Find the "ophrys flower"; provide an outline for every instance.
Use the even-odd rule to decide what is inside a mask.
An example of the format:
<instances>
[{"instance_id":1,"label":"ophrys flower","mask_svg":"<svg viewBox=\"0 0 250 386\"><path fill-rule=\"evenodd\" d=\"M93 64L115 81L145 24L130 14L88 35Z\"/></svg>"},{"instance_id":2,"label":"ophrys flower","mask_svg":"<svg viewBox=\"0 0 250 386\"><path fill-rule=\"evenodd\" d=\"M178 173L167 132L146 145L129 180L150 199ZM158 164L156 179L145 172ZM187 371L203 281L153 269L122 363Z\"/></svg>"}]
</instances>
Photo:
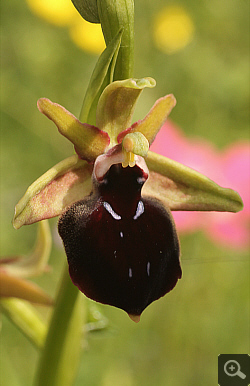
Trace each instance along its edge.
<instances>
[{"instance_id":1,"label":"ophrys flower","mask_svg":"<svg viewBox=\"0 0 250 386\"><path fill-rule=\"evenodd\" d=\"M14 226L18 228L23 225L60 215L59 224L59 232L63 240L68 259L71 278L81 291L94 300L124 309L134 321L138 321L141 313L150 303L169 292L176 284L181 275L179 256L179 242L170 210L203 210L236 211L242 209L242 201L237 193L229 189L222 188L201 174L167 158L148 151L149 147L177 101L172 94L159 99L144 119L131 125L132 116L136 102L142 90L146 87L154 87L155 81L151 78L114 81L105 88L98 102L95 126L82 123L64 108L44 98L38 101L39 110L53 120L60 132L73 143L77 154L56 165L31 185L16 207Z\"/></svg>"}]
</instances>

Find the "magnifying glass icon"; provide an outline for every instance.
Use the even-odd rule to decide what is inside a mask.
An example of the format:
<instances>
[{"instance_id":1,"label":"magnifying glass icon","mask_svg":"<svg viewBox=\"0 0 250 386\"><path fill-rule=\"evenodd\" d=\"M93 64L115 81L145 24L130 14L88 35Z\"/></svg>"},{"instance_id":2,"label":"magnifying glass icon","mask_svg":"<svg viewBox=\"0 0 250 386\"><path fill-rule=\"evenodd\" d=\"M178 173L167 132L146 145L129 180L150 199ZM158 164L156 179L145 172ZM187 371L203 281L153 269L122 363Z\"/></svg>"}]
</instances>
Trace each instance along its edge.
<instances>
[{"instance_id":1,"label":"magnifying glass icon","mask_svg":"<svg viewBox=\"0 0 250 386\"><path fill-rule=\"evenodd\" d=\"M242 370L241 369L240 364L235 360L230 360L226 362L224 366L224 371L226 374L227 375L231 377L234 376L238 376L242 379L245 379L247 375L240 371Z\"/></svg>"}]
</instances>

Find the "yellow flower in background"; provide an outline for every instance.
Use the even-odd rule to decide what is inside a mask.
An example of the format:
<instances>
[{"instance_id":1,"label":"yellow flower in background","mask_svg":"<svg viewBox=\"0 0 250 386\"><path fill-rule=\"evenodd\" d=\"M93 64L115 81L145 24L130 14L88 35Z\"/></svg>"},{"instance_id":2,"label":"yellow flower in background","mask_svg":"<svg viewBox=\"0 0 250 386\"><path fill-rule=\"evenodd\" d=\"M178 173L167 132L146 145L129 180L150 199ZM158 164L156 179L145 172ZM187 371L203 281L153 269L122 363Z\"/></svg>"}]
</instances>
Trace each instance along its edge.
<instances>
[{"instance_id":1,"label":"yellow flower in background","mask_svg":"<svg viewBox=\"0 0 250 386\"><path fill-rule=\"evenodd\" d=\"M28 5L33 13L49 22L58 26L67 26L73 21L76 11L72 3L68 0L27 0Z\"/></svg>"},{"instance_id":2,"label":"yellow flower in background","mask_svg":"<svg viewBox=\"0 0 250 386\"><path fill-rule=\"evenodd\" d=\"M182 49L192 41L194 33L194 25L192 20L190 16L183 7L179 6L167 6L159 12L156 16L154 20L154 40L157 48L163 52L168 54L172 54Z\"/></svg>"},{"instance_id":3,"label":"yellow flower in background","mask_svg":"<svg viewBox=\"0 0 250 386\"><path fill-rule=\"evenodd\" d=\"M33 13L48 22L60 27L68 27L70 36L74 43L80 48L90 53L99 54L104 50L105 44L100 24L93 24L88 22L81 18L71 2L68 0L27 0L27 4Z\"/></svg>"},{"instance_id":4,"label":"yellow flower in background","mask_svg":"<svg viewBox=\"0 0 250 386\"><path fill-rule=\"evenodd\" d=\"M89 23L82 18L76 11L74 22L70 25L69 32L71 38L76 45L80 48L88 52L95 54L100 54L105 48L105 44L100 24Z\"/></svg>"}]
</instances>

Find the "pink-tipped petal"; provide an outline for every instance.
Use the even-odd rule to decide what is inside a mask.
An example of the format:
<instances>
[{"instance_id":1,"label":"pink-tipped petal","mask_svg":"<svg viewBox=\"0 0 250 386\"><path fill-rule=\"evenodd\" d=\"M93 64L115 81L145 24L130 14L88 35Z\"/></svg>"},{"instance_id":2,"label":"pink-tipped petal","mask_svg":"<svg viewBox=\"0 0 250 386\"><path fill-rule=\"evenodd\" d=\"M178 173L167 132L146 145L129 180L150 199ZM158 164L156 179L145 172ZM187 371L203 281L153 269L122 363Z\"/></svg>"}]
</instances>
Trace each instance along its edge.
<instances>
[{"instance_id":1,"label":"pink-tipped petal","mask_svg":"<svg viewBox=\"0 0 250 386\"><path fill-rule=\"evenodd\" d=\"M63 212L66 207L83 198L91 192L92 185L91 178L93 166L84 161L79 159L77 155L73 155L57 164L43 175L30 186L22 198L15 207L15 214L13 222L13 226L17 229L24 225L31 224L46 219L58 216Z\"/></svg>"},{"instance_id":2,"label":"pink-tipped petal","mask_svg":"<svg viewBox=\"0 0 250 386\"><path fill-rule=\"evenodd\" d=\"M129 133L134 132L141 132L147 139L150 145L151 145L155 138L158 132L166 120L173 108L176 104L176 98L171 94L157 100L156 102L147 115L143 120L139 121L134 124L129 128L120 133L118 137L118 142L121 142L125 136Z\"/></svg>"},{"instance_id":3,"label":"pink-tipped petal","mask_svg":"<svg viewBox=\"0 0 250 386\"><path fill-rule=\"evenodd\" d=\"M48 98L40 98L37 103L39 111L41 112L54 122L58 128L59 132L73 143L76 151L79 156L89 162L93 162L99 155L103 153L108 146L110 141L108 134L100 130L96 127L85 123L81 123L77 118L63 107L56 103L51 102Z\"/></svg>"}]
</instances>

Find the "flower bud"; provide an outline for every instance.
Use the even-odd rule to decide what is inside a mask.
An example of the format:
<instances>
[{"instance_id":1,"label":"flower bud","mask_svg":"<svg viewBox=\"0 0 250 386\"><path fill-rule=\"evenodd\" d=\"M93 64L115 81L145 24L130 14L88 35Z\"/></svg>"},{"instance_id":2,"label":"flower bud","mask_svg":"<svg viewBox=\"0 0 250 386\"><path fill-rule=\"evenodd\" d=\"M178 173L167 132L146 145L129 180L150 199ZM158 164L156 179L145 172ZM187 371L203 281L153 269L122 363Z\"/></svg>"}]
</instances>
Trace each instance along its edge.
<instances>
[{"instance_id":1,"label":"flower bud","mask_svg":"<svg viewBox=\"0 0 250 386\"><path fill-rule=\"evenodd\" d=\"M77 10L84 19L89 22L94 23L100 23L100 21L98 13L97 0L72 0L72 2Z\"/></svg>"}]
</instances>

